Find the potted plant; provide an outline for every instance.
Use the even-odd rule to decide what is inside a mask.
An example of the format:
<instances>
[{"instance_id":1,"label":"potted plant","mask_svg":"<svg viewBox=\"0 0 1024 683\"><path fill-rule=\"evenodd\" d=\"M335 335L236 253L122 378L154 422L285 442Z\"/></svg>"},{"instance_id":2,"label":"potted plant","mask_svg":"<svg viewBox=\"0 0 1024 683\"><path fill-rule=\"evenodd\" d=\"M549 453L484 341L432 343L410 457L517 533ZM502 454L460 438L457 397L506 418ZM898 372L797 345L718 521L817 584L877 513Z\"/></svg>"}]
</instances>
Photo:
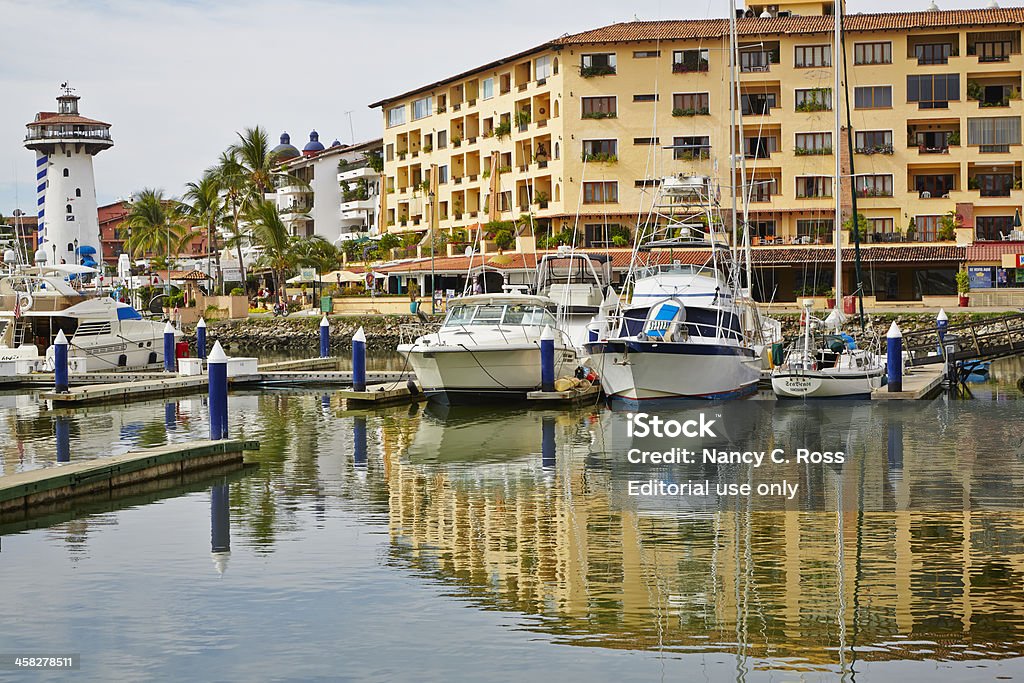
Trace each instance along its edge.
<instances>
[{"instance_id":1,"label":"potted plant","mask_svg":"<svg viewBox=\"0 0 1024 683\"><path fill-rule=\"evenodd\" d=\"M911 216L908 226L906 230L906 241L911 242L915 240L916 234L916 218Z\"/></svg>"},{"instance_id":2,"label":"potted plant","mask_svg":"<svg viewBox=\"0 0 1024 683\"><path fill-rule=\"evenodd\" d=\"M830 309L834 309L836 305L836 294L834 288L829 288L826 294L826 308Z\"/></svg>"},{"instance_id":3,"label":"potted plant","mask_svg":"<svg viewBox=\"0 0 1024 683\"><path fill-rule=\"evenodd\" d=\"M955 277L958 294L959 304L960 307L969 307L969 299L968 294L970 290L970 282L968 272L965 270L961 270L957 272Z\"/></svg>"},{"instance_id":4,"label":"potted plant","mask_svg":"<svg viewBox=\"0 0 1024 683\"><path fill-rule=\"evenodd\" d=\"M547 193L543 191L538 191L535 196L535 198L539 206L539 208L544 209L548 207L549 197Z\"/></svg>"}]
</instances>

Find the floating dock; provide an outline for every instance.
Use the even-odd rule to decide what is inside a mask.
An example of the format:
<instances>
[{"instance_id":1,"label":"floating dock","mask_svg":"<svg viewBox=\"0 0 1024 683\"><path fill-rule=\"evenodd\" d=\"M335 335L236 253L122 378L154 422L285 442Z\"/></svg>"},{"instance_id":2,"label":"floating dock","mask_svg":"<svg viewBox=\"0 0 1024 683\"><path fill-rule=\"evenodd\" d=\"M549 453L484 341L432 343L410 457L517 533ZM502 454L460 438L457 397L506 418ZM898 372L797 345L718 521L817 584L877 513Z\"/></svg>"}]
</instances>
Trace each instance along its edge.
<instances>
[{"instance_id":1,"label":"floating dock","mask_svg":"<svg viewBox=\"0 0 1024 683\"><path fill-rule=\"evenodd\" d=\"M356 391L352 389L347 389L337 392L338 396L346 401L348 405L357 404L388 405L415 403L428 400L426 396L417 386L415 391L410 390L407 384L395 385L399 383L393 381L385 384L367 385L366 391Z\"/></svg>"},{"instance_id":2,"label":"floating dock","mask_svg":"<svg viewBox=\"0 0 1024 683\"><path fill-rule=\"evenodd\" d=\"M34 509L49 509L60 503L84 497L114 495L117 490L164 478L176 479L187 473L233 465L242 466L244 451L258 450L259 442L236 440L197 441L186 444L173 444L77 463L54 466L0 477L0 516L31 514Z\"/></svg>"},{"instance_id":3,"label":"floating dock","mask_svg":"<svg viewBox=\"0 0 1024 683\"><path fill-rule=\"evenodd\" d=\"M886 385L872 391L871 400L913 400L930 398L939 392L945 377L945 369L941 366L921 366L913 368L911 372L904 374L902 380L903 391L897 392L890 392Z\"/></svg>"},{"instance_id":4,"label":"floating dock","mask_svg":"<svg viewBox=\"0 0 1024 683\"><path fill-rule=\"evenodd\" d=\"M580 404L588 401L596 402L601 392L601 387L597 382L585 388L578 387L563 391L533 391L527 393L527 401L531 403L548 405L555 404Z\"/></svg>"}]
</instances>

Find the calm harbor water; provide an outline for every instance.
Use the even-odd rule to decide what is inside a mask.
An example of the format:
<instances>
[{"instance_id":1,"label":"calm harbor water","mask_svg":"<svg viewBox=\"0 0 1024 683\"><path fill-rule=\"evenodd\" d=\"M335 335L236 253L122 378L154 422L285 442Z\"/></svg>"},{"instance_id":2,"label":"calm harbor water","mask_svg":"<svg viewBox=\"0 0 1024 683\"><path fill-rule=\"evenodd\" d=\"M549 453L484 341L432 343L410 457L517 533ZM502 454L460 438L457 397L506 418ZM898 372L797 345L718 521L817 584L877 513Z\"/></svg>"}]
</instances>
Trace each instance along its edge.
<instances>
[{"instance_id":1,"label":"calm harbor water","mask_svg":"<svg viewBox=\"0 0 1024 683\"><path fill-rule=\"evenodd\" d=\"M626 462L629 447L655 451L670 441L628 437L625 413L597 406L563 411L498 408L401 407L347 412L329 394L285 389L231 394L231 434L261 441L255 470L56 518L0 527L1 652L81 653L79 679L318 680L418 681L587 680L1014 680L1024 677L1024 437L1020 428L1024 397L1016 387L1024 362L1006 360L993 366L994 381L974 386L975 400L811 405L756 399L711 407L694 405L658 410L664 418L690 419L704 409L723 428L715 439L688 441L688 448L845 451L846 463L831 466L789 463L770 470L742 465L637 465ZM67 427L67 454L73 462L143 446L205 437L209 426L202 396L71 411L49 409L31 394L0 393L0 467L4 473L55 465L64 448L54 436L58 422ZM629 481L768 484L783 479L799 486L793 498L705 495L641 498L628 495ZM71 675L37 672L31 679L59 680Z\"/></svg>"}]
</instances>

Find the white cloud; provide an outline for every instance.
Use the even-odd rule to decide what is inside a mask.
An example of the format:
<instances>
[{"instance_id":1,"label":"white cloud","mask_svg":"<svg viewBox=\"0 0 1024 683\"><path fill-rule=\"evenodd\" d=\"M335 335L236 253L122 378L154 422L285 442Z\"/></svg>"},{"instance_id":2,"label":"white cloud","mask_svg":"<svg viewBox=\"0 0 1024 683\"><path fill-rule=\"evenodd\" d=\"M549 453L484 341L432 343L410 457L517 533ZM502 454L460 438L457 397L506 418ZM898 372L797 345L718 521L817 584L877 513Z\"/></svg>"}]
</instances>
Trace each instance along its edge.
<instances>
[{"instance_id":1,"label":"white cloud","mask_svg":"<svg viewBox=\"0 0 1024 683\"><path fill-rule=\"evenodd\" d=\"M67 80L78 90L83 114L112 123L115 146L97 157L96 174L100 202L111 201L147 185L177 193L209 165L242 127L260 124L274 137L286 129L300 148L314 127L325 143L350 140L348 110L357 140L381 135L380 115L366 104L491 60L514 53L566 33L633 18L658 19L680 10L674 3L625 5L615 0L564 1L516 0L433 2L349 0L345 2L306 0L204 3L166 0L55 1L26 3L0 0L5 36L0 42L0 92L5 93L0 111L0 209L6 216L15 206L15 177L21 207L34 205L32 154L21 146L25 123L38 111L53 109L58 84ZM691 16L723 16L724 2L709 3L685 13ZM852 12L886 9L883 0L855 1Z\"/></svg>"}]
</instances>

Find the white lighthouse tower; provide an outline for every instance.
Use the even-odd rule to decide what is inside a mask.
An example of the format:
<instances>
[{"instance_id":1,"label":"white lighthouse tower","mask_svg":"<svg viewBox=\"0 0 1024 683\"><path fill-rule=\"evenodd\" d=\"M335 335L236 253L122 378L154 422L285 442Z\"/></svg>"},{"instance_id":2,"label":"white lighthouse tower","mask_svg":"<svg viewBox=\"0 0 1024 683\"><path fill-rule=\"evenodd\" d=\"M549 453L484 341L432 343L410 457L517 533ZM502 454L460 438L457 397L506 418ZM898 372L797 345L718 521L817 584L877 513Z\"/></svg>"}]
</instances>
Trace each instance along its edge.
<instances>
[{"instance_id":1,"label":"white lighthouse tower","mask_svg":"<svg viewBox=\"0 0 1024 683\"><path fill-rule=\"evenodd\" d=\"M109 132L110 124L80 116L78 108L79 98L65 82L57 99L57 112L38 112L34 121L27 124L25 147L36 152L36 172L39 242L36 259L53 264L65 263L99 267L103 265L92 157L113 145Z\"/></svg>"}]
</instances>

